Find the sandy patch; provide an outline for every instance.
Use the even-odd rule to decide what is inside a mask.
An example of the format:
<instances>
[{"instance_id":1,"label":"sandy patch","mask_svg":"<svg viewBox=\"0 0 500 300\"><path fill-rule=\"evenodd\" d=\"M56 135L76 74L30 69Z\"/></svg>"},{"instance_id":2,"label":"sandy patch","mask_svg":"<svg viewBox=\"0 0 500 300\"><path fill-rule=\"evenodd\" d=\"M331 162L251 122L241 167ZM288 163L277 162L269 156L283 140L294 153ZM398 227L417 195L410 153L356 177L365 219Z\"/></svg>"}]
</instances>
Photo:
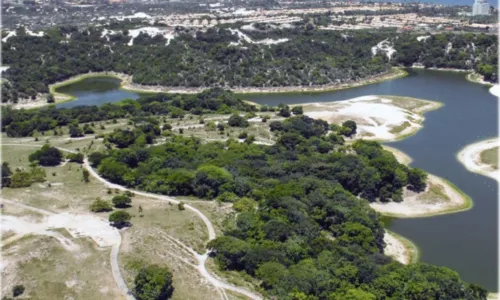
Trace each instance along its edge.
<instances>
[{"instance_id":1,"label":"sandy patch","mask_svg":"<svg viewBox=\"0 0 500 300\"><path fill-rule=\"evenodd\" d=\"M374 56L379 52L385 53L389 60L393 57L392 56L396 51L388 40L388 39L382 41L375 46L374 45L371 49L373 57Z\"/></svg>"},{"instance_id":2,"label":"sandy patch","mask_svg":"<svg viewBox=\"0 0 500 300\"><path fill-rule=\"evenodd\" d=\"M389 202L385 203L377 202L370 203L370 207L382 214L385 215L404 218L411 218L437 215L464 210L470 208L468 205L469 199L456 190L447 182L443 179L434 175L429 174L427 183L428 187L425 192L415 193L405 189L402 202ZM438 187L446 197L447 199L429 193L429 187L431 186Z\"/></svg>"},{"instance_id":3,"label":"sandy patch","mask_svg":"<svg viewBox=\"0 0 500 300\"><path fill-rule=\"evenodd\" d=\"M20 217L8 215L4 215L0 216L0 223L2 232L14 231L16 235L1 242L4 246L28 234L35 234L52 236L59 240L64 247L69 250L74 250L78 249L77 245L54 229L65 228L73 238L85 237L89 237L97 243L101 247L111 246L120 242L120 235L117 229L109 225L109 222L98 217L88 214L61 213L59 214L52 214L46 215L40 220L35 220L25 217ZM12 205L9 201L6 205Z\"/></svg>"},{"instance_id":4,"label":"sandy patch","mask_svg":"<svg viewBox=\"0 0 500 300\"><path fill-rule=\"evenodd\" d=\"M386 245L384 249L384 253L399 262L403 264L408 264L412 262L412 260L416 254L412 253L412 251L416 251L416 247L413 245L411 247L403 242L402 238L397 236L393 233L386 230L384 236L384 241Z\"/></svg>"},{"instance_id":5,"label":"sandy patch","mask_svg":"<svg viewBox=\"0 0 500 300\"><path fill-rule=\"evenodd\" d=\"M465 210L473 206L468 204L470 201L467 197L460 193L445 180L429 173L426 191L419 193L412 192L405 188L403 195L403 201L399 203L395 202L382 203L378 202L370 203L370 206L375 210L385 215L410 218L437 215ZM390 151L395 156L399 163L407 165L412 162L412 158L400 150L384 145L384 149ZM440 192L441 198L436 194L429 191L431 186Z\"/></svg>"},{"instance_id":6,"label":"sandy patch","mask_svg":"<svg viewBox=\"0 0 500 300\"><path fill-rule=\"evenodd\" d=\"M322 119L330 123L334 123L339 124L347 120L354 120L357 124L358 132L354 138L372 139L387 141L398 139L399 137L411 134L419 130L424 119L421 113L430 109L437 108L438 104L430 101L428 105L422 105L412 109L406 109L401 106L400 101L397 102L391 99L380 96L364 96L348 100L333 102L303 104L304 114L312 118L318 119ZM413 102L426 100L411 99Z\"/></svg>"},{"instance_id":7,"label":"sandy patch","mask_svg":"<svg viewBox=\"0 0 500 300\"><path fill-rule=\"evenodd\" d=\"M489 92L495 96L498 97L500 97L500 84L497 84L495 85L489 89Z\"/></svg>"},{"instance_id":8,"label":"sandy patch","mask_svg":"<svg viewBox=\"0 0 500 300\"><path fill-rule=\"evenodd\" d=\"M496 147L500 147L500 138L494 138L486 140L471 144L465 147L457 153L457 158L469 171L487 176L494 179L498 180L500 174L500 170L496 170L490 165L483 163L480 156L483 151L491 149Z\"/></svg>"},{"instance_id":9,"label":"sandy patch","mask_svg":"<svg viewBox=\"0 0 500 300\"><path fill-rule=\"evenodd\" d=\"M239 30L235 29L229 29L231 33L235 34L238 36L239 40L238 42L230 42L229 44L230 46L234 46L241 45L243 41L248 43L257 44L263 44L267 45L283 43L289 41L289 39L287 38L276 39L276 40L268 38L262 40L256 41L255 41L245 34Z\"/></svg>"},{"instance_id":10,"label":"sandy patch","mask_svg":"<svg viewBox=\"0 0 500 300\"><path fill-rule=\"evenodd\" d=\"M149 35L150 37L154 37L158 35L162 35L167 41L165 45L168 45L172 39L174 39L175 35L174 35L173 31L157 28L159 27L141 27L143 28L133 29L129 30L129 34L128 35L132 37L128 44L130 46L134 45L133 44L134 39L141 33L143 33Z\"/></svg>"}]
</instances>

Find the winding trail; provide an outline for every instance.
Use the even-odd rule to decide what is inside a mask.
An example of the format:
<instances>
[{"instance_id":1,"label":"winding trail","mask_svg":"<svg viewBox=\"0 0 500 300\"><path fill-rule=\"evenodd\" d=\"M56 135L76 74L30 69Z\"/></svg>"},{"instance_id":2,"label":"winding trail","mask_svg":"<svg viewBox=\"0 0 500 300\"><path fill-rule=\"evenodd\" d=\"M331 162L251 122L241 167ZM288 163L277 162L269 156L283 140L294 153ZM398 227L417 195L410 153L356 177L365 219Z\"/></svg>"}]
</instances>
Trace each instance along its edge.
<instances>
[{"instance_id":1,"label":"winding trail","mask_svg":"<svg viewBox=\"0 0 500 300\"><path fill-rule=\"evenodd\" d=\"M262 296L242 288L234 286L216 278L208 272L205 265L209 255L209 251L201 255L179 241L176 241L192 253L198 261L197 269L203 277L219 290L223 300L229 300L224 290L229 290L243 295L253 300L261 300ZM149 193L127 188L120 185L114 184L101 177L90 165L86 157L83 162L86 168L92 176L105 185L110 188L117 189L123 191L129 191L142 196L176 204L181 202L171 197ZM119 249L121 244L121 234L118 242L112 246L110 257L112 272L115 281L118 287L127 300L135 300L135 297L132 296L120 271L118 260ZM208 242L216 238L215 228L209 219L198 209L188 204L184 204L184 207L194 212L203 220L208 231ZM43 145L25 144L2 144L2 146L12 146L39 147ZM17 203L25 208L38 210L44 214L53 214L50 212L46 211L22 204ZM78 153L77 151L59 147L55 147L63 152Z\"/></svg>"},{"instance_id":2,"label":"winding trail","mask_svg":"<svg viewBox=\"0 0 500 300\"><path fill-rule=\"evenodd\" d=\"M202 276L218 289L225 289L244 295L250 299L259 300L263 298L259 295L251 292L245 289L231 285L216 278L208 272L205 265L208 258L209 251L201 255L195 252L191 249L198 261L197 269ZM181 202L179 201L167 196L163 196L127 188L120 185L114 184L101 177L90 165L86 157L84 160L84 165L92 176L107 186L114 189L133 192L134 194L177 204ZM204 222L207 228L209 237L208 242L216 238L215 229L210 220L198 209L188 204L184 204L184 207L196 213ZM118 264L117 251L116 252L116 256L111 258ZM227 298L224 291L221 291L223 298ZM118 270L119 279L123 280Z\"/></svg>"}]
</instances>

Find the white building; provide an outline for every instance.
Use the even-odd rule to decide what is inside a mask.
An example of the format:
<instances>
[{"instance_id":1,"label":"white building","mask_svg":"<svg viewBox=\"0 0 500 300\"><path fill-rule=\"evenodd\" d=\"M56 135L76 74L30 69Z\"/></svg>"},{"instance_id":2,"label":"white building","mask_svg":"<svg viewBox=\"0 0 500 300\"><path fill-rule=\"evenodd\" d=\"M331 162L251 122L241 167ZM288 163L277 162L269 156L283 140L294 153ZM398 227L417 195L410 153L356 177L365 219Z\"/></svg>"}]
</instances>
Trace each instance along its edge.
<instances>
[{"instance_id":1,"label":"white building","mask_svg":"<svg viewBox=\"0 0 500 300\"><path fill-rule=\"evenodd\" d=\"M481 15L488 15L489 13L489 5L487 1L488 0L475 0L475 1L472 7L472 16Z\"/></svg>"}]
</instances>

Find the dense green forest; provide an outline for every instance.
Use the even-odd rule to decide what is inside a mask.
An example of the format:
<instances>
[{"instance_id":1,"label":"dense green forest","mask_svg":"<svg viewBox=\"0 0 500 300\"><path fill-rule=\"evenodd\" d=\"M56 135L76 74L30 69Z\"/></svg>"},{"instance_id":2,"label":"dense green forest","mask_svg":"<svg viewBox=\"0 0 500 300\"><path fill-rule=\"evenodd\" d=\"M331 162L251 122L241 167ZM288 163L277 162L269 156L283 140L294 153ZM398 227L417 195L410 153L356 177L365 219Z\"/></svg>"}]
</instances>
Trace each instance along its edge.
<instances>
[{"instance_id":1,"label":"dense green forest","mask_svg":"<svg viewBox=\"0 0 500 300\"><path fill-rule=\"evenodd\" d=\"M237 214L223 221L223 235L207 244L220 269L243 271L260 280L265 295L279 299L339 300L353 299L486 299L487 290L479 286L463 282L457 273L447 268L420 263L405 266L384 255L384 230L380 217L369 205L369 201L400 201L403 187L419 191L425 189L426 173L421 170L402 165L377 142L358 141L347 147L340 135L348 135L357 128L354 122L347 122L342 126L329 126L325 121L312 119L303 115L300 108L289 109L285 104L277 108L260 108L266 111L272 110L287 119L269 123L269 128L279 137L277 143L271 146L254 144L249 138L243 143L231 139L225 142L204 143L198 139L174 134L167 125L160 125L158 115L181 116L188 113L199 114L211 112L230 113L238 111L253 112L256 108L245 103L231 92L216 88L194 95L171 95L159 94L121 103L65 109L46 108L26 111L2 108L4 127L10 135L19 136L22 128L41 131L37 124L46 122L55 129L64 124L79 127L79 123L118 118L128 118L132 121L128 127L117 129L103 137L107 150L89 154L89 162L104 177L113 182L151 192L170 195L192 195L200 198L231 202ZM29 158L41 162L48 157L59 156L48 145ZM161 144L155 145L155 140L160 134L164 140ZM241 126L242 120L234 118L234 126Z\"/></svg>"},{"instance_id":2,"label":"dense green forest","mask_svg":"<svg viewBox=\"0 0 500 300\"><path fill-rule=\"evenodd\" d=\"M79 124L97 121L110 120L127 117L145 118L156 115L167 115L173 118L180 118L189 113L196 115L207 113L229 114L235 111L256 111L255 107L247 104L235 96L232 92L223 90L219 88L212 88L195 95L181 94L159 94L148 96L144 96L136 100L126 100L113 104L104 104L100 106L81 106L68 109L57 109L53 106L34 110L16 110L9 107L2 107L2 116L1 120L2 130L10 137L20 137L31 136L36 132L42 134L50 130L56 130L61 126L71 126L75 128L75 134L78 130ZM84 128L75 136L86 133Z\"/></svg>"},{"instance_id":3,"label":"dense green forest","mask_svg":"<svg viewBox=\"0 0 500 300\"><path fill-rule=\"evenodd\" d=\"M282 299L338 300L353 299L486 299L487 291L478 285L464 283L456 272L446 268L420 263L405 266L384 255L384 231L379 215L369 207L368 203L376 198L385 201L398 201L402 187L422 190L425 186L426 174L421 170L409 168L401 164L377 142L356 141L350 150L342 145L323 122L300 115L288 117L281 125L278 142L271 146L235 141L202 143L199 139L168 134L164 144L145 147L134 138L125 146L119 142L127 131L141 133L144 123L131 130L118 130L105 137L115 145L104 152L94 152L89 157L90 164L104 177L113 182L151 192L170 195L192 195L202 198L233 202L238 215L227 218L223 225L224 235L207 244L221 269L241 271L259 279L266 295Z\"/></svg>"},{"instance_id":4,"label":"dense green forest","mask_svg":"<svg viewBox=\"0 0 500 300\"><path fill-rule=\"evenodd\" d=\"M329 84L350 82L386 72L393 66L410 66L414 63L421 63L428 67L455 68L475 70L493 81L497 79L497 39L496 35L474 34L437 34L419 42L415 34L390 31L353 31L343 32L320 30L310 24L287 29L280 29L276 27L257 30L242 31L255 41L270 38L288 38L287 42L269 45L247 42L239 39L237 33L226 28L211 28L204 31L195 31L182 28L175 29L175 39L168 41L161 35L151 36L140 33L129 47L131 29L140 25L115 23L108 27L114 32L103 36L103 27L91 27L84 29L69 26L57 27L46 31L43 37L28 36L23 29L18 29L17 36L10 37L2 45L2 64L11 67L3 73L2 102L15 102L22 98L33 98L39 93L48 93L48 85L76 75L93 71L114 71L132 75L135 84L196 87L267 87ZM385 39L397 50L390 60L382 50L373 55L371 48ZM229 45L240 41L239 45Z\"/></svg>"}]
</instances>

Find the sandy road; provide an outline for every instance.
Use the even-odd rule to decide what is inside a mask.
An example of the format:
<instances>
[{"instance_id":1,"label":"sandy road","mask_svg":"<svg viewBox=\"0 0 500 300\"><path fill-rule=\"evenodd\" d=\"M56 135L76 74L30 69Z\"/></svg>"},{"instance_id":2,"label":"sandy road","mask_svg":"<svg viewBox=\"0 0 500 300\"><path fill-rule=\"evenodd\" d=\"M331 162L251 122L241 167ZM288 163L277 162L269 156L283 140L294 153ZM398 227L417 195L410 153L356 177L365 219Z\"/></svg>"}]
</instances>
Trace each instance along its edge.
<instances>
[{"instance_id":1,"label":"sandy road","mask_svg":"<svg viewBox=\"0 0 500 300\"><path fill-rule=\"evenodd\" d=\"M237 287L224 282L216 278L208 272L205 265L209 252L207 251L204 255L195 254L198 261L197 269L203 277L213 285L219 289L226 289L243 295L251 299L262 299L262 297L243 288ZM170 202L176 204L181 202L171 197L154 194L126 188L120 185L114 184L101 177L90 165L87 158L84 161L84 165L92 176L107 186L114 189L133 192L134 194L163 201ZM186 203L184 207L196 213L204 222L207 228L209 237L208 242L216 238L215 229L210 220L198 209ZM118 258L113 256L113 260L118 264ZM220 291L224 298L226 298L224 291Z\"/></svg>"},{"instance_id":2,"label":"sandy road","mask_svg":"<svg viewBox=\"0 0 500 300\"><path fill-rule=\"evenodd\" d=\"M216 278L207 271L205 264L209 253L208 251L202 255L196 254L196 259L198 260L198 264L197 268L201 275L214 286L219 289L223 299L227 299L227 296L223 290L229 290L244 295L250 299L259 300L263 298L259 295L251 292L245 289L231 285ZM101 177L90 165L86 157L84 160L84 165L92 176L107 186L114 189L125 191L129 191L142 196L176 204L181 202L171 197L148 193L132 189L129 189L120 185L114 184ZM135 299L131 294L120 271L118 261L118 255L121 242L121 236L119 242L113 245L110 256L113 277L118 287L127 300L131 300ZM208 242L216 238L215 228L209 219L199 210L189 204L185 204L184 207L196 213L203 221L208 230ZM4 145L16 146L35 147L41 147L41 145L25 144L1 144ZM59 147L55 147L64 152L77 153L76 151ZM50 214L52 213L44 210L44 214ZM25 206L29 209L37 209L33 207Z\"/></svg>"}]
</instances>

